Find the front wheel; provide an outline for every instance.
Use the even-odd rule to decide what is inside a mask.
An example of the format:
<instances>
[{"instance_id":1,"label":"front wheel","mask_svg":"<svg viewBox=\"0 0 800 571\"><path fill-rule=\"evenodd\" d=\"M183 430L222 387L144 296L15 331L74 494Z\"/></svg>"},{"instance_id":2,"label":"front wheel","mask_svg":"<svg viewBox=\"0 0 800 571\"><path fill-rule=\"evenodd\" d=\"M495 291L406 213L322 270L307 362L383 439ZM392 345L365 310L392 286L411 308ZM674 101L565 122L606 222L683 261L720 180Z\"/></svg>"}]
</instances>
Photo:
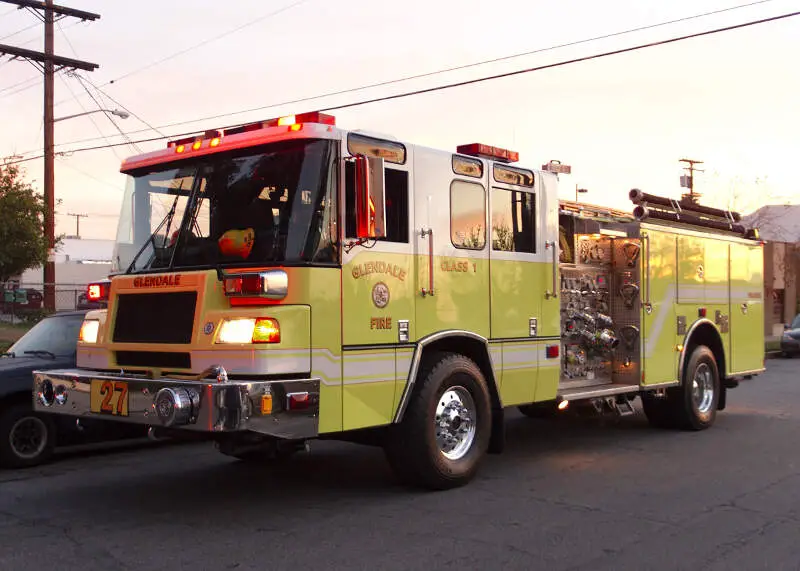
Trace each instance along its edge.
<instances>
[{"instance_id":1,"label":"front wheel","mask_svg":"<svg viewBox=\"0 0 800 571\"><path fill-rule=\"evenodd\" d=\"M454 354L443 354L430 362L421 373L402 422L390 428L384 448L388 459L396 474L406 482L431 489L442 490L464 485L473 478L488 448L491 428L491 411L490 398L485 377L474 361L462 355Z\"/></svg>"}]
</instances>

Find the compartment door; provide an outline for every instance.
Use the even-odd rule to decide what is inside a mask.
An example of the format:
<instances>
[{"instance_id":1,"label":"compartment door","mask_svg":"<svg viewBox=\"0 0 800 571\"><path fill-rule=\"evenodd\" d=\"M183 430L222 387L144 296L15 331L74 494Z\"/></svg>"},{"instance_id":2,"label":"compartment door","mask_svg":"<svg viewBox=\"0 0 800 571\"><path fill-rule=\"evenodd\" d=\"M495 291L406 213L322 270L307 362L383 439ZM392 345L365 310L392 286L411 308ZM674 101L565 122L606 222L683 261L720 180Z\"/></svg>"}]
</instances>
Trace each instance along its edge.
<instances>
[{"instance_id":1,"label":"compartment door","mask_svg":"<svg viewBox=\"0 0 800 571\"><path fill-rule=\"evenodd\" d=\"M764 346L763 248L759 245L732 243L730 256L731 294L730 299L731 373L740 373L762 369L764 365Z\"/></svg>"},{"instance_id":2,"label":"compartment door","mask_svg":"<svg viewBox=\"0 0 800 571\"><path fill-rule=\"evenodd\" d=\"M677 340L675 304L677 283L676 268L676 235L649 230L642 230L644 252L642 268L642 289L640 293L642 302L642 385L651 385L677 380L677 367L679 354L675 348Z\"/></svg>"}]
</instances>

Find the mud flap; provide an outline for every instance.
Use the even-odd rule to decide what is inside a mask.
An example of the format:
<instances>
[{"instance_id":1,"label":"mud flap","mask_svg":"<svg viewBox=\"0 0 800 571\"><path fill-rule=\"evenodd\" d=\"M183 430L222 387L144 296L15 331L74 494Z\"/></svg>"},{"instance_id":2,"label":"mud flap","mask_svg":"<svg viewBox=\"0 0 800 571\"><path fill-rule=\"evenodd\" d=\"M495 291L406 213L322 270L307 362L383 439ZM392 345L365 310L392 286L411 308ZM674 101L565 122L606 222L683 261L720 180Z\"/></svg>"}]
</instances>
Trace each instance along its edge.
<instances>
[{"instance_id":1,"label":"mud flap","mask_svg":"<svg viewBox=\"0 0 800 571\"><path fill-rule=\"evenodd\" d=\"M717 410L725 410L726 406L727 396L727 389L724 385L720 387L720 393L718 403Z\"/></svg>"},{"instance_id":2,"label":"mud flap","mask_svg":"<svg viewBox=\"0 0 800 571\"><path fill-rule=\"evenodd\" d=\"M492 408L491 435L487 452L491 454L499 454L504 451L506 439L505 436L504 409L500 408Z\"/></svg>"}]
</instances>

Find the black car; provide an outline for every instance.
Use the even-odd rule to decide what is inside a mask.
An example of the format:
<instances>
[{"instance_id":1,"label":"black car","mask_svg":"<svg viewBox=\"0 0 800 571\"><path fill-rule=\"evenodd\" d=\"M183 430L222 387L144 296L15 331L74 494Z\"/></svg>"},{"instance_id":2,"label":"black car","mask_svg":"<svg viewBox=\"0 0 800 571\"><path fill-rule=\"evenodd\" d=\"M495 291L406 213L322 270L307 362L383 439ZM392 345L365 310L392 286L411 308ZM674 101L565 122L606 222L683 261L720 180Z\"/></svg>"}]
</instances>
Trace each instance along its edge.
<instances>
[{"instance_id":1,"label":"black car","mask_svg":"<svg viewBox=\"0 0 800 571\"><path fill-rule=\"evenodd\" d=\"M791 324L787 324L781 340L781 352L784 357L790 357L800 353L800 314L796 315Z\"/></svg>"},{"instance_id":2,"label":"black car","mask_svg":"<svg viewBox=\"0 0 800 571\"><path fill-rule=\"evenodd\" d=\"M35 414L32 409L32 371L38 370L75 367L77 341L85 311L56 313L43 319L32 328L3 354L0 364L0 466L8 468L26 467L40 464L48 460L57 446L80 444L129 437L146 436L146 427L93 420L82 420L78 424L73 417Z\"/></svg>"}]
</instances>

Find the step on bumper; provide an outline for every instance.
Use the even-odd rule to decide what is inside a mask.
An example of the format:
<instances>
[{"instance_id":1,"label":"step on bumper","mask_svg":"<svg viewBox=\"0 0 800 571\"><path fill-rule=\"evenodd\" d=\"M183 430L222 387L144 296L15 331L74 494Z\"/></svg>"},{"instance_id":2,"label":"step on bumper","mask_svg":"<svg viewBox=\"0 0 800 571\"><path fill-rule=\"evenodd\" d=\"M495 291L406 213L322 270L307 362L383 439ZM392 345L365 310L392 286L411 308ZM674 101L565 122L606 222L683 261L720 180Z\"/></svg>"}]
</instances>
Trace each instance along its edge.
<instances>
[{"instance_id":1,"label":"step on bumper","mask_svg":"<svg viewBox=\"0 0 800 571\"><path fill-rule=\"evenodd\" d=\"M299 439L312 438L318 436L320 380L315 378L284 380L229 380L224 368L217 365L192 380L163 377L154 379L143 376L95 372L77 369L33 371L33 393L34 409L39 412L189 430L210 433L237 432L249 431L284 439Z\"/></svg>"}]
</instances>

